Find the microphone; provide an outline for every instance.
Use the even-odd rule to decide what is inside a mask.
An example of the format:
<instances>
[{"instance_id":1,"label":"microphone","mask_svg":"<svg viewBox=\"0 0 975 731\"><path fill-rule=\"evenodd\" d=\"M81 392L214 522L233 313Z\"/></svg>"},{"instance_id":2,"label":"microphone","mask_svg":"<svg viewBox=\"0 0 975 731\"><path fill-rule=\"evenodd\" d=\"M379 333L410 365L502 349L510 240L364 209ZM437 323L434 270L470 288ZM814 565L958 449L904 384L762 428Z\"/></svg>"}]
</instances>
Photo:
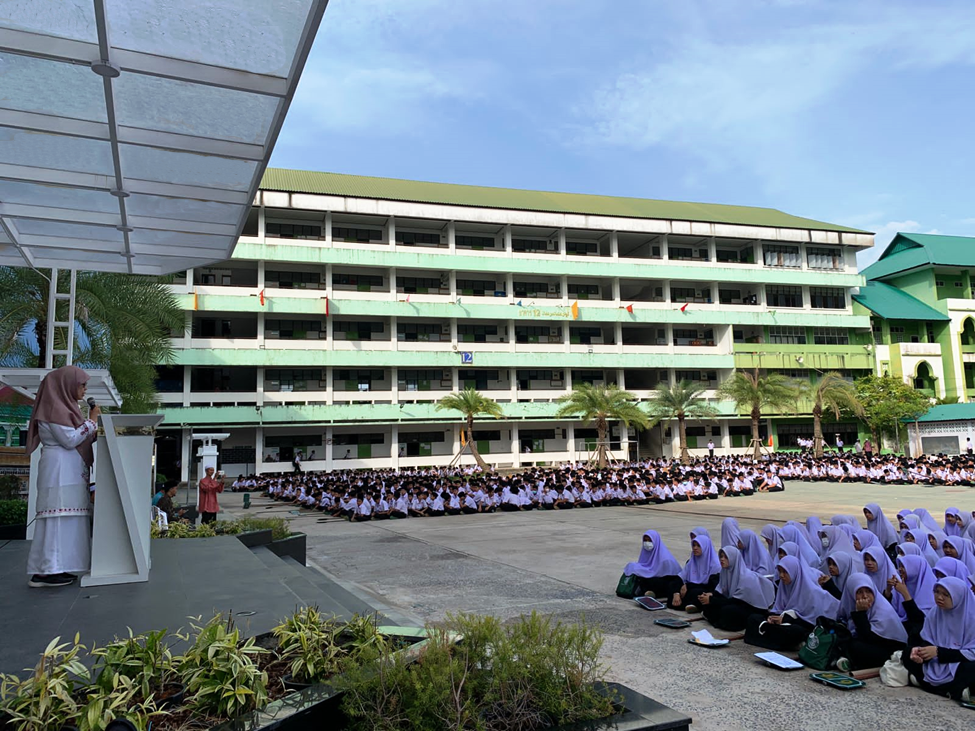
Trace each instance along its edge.
<instances>
[{"instance_id":1,"label":"microphone","mask_svg":"<svg viewBox=\"0 0 975 731\"><path fill-rule=\"evenodd\" d=\"M93 397L89 397L85 400L90 410L91 409L98 407L97 406L95 399Z\"/></svg>"}]
</instances>

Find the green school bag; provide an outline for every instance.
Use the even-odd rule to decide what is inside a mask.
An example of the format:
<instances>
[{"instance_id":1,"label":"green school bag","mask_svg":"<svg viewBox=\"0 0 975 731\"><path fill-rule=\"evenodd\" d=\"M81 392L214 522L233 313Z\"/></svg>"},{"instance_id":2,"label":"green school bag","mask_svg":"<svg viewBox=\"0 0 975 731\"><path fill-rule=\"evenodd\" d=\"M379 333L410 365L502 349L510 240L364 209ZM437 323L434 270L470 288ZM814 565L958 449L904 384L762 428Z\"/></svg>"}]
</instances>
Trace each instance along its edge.
<instances>
[{"instance_id":1,"label":"green school bag","mask_svg":"<svg viewBox=\"0 0 975 731\"><path fill-rule=\"evenodd\" d=\"M842 655L842 648L844 644L850 638L850 632L845 626L822 616L799 650L798 655L799 661L811 668L819 670L826 670L834 667L836 662Z\"/></svg>"},{"instance_id":2,"label":"green school bag","mask_svg":"<svg viewBox=\"0 0 975 731\"><path fill-rule=\"evenodd\" d=\"M637 581L636 575L629 575L623 574L619 580L616 590L616 596L627 599L632 599L636 593Z\"/></svg>"}]
</instances>

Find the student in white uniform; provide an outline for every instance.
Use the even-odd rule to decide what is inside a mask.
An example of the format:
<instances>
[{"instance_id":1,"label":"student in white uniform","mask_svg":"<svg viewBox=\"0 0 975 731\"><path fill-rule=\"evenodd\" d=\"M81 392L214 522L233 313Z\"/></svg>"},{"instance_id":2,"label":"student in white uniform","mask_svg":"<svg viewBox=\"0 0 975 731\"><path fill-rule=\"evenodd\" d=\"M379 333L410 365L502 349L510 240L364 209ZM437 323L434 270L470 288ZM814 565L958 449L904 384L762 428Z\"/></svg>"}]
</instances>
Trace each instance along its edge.
<instances>
[{"instance_id":1,"label":"student in white uniform","mask_svg":"<svg viewBox=\"0 0 975 731\"><path fill-rule=\"evenodd\" d=\"M29 584L33 588L65 586L72 583L78 574L90 571L91 535L89 479L93 456L93 447L100 411L97 406L92 408L87 419L82 416L78 402L84 398L89 377L81 368L66 366L50 372L39 386L27 435L27 454L43 445L38 467L35 533L28 558L27 571L31 576Z\"/></svg>"}]
</instances>

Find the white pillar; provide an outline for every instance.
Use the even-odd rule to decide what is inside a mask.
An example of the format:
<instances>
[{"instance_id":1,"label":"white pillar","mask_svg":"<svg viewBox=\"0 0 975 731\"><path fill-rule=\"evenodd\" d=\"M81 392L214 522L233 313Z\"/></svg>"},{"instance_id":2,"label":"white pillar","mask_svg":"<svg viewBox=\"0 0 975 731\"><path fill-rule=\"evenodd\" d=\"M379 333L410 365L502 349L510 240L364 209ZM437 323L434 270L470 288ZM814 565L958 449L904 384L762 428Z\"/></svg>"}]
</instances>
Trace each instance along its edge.
<instances>
[{"instance_id":1,"label":"white pillar","mask_svg":"<svg viewBox=\"0 0 975 731\"><path fill-rule=\"evenodd\" d=\"M258 425L255 430L255 474L261 474L264 467L264 442L263 425Z\"/></svg>"},{"instance_id":2,"label":"white pillar","mask_svg":"<svg viewBox=\"0 0 975 731\"><path fill-rule=\"evenodd\" d=\"M333 427L327 426L325 433L325 452L326 470L330 472L334 469L333 444Z\"/></svg>"},{"instance_id":3,"label":"white pillar","mask_svg":"<svg viewBox=\"0 0 975 731\"><path fill-rule=\"evenodd\" d=\"M520 446L519 439L519 428L516 423L512 423L511 428L511 448L512 462L515 467L521 466Z\"/></svg>"},{"instance_id":4,"label":"white pillar","mask_svg":"<svg viewBox=\"0 0 975 731\"><path fill-rule=\"evenodd\" d=\"M183 384L182 405L187 408L191 403L191 387L192 381L191 374L192 368L188 365L183 365Z\"/></svg>"},{"instance_id":5,"label":"white pillar","mask_svg":"<svg viewBox=\"0 0 975 731\"><path fill-rule=\"evenodd\" d=\"M454 221L449 221L447 225L447 239L448 251L453 254L456 250L456 225Z\"/></svg>"},{"instance_id":6,"label":"white pillar","mask_svg":"<svg viewBox=\"0 0 975 731\"><path fill-rule=\"evenodd\" d=\"M395 246L396 241L395 238L396 234L395 225L395 218L392 216L390 216L387 222L386 226L386 230L387 240L390 247Z\"/></svg>"},{"instance_id":7,"label":"white pillar","mask_svg":"<svg viewBox=\"0 0 975 731\"><path fill-rule=\"evenodd\" d=\"M191 435L191 428L183 427L180 432L181 447L180 458L180 480L185 483L189 483L190 465L190 457L192 440Z\"/></svg>"},{"instance_id":8,"label":"white pillar","mask_svg":"<svg viewBox=\"0 0 975 731\"><path fill-rule=\"evenodd\" d=\"M399 368L393 367L390 370L390 376L391 402L394 404L399 404L398 369Z\"/></svg>"},{"instance_id":9,"label":"white pillar","mask_svg":"<svg viewBox=\"0 0 975 731\"><path fill-rule=\"evenodd\" d=\"M567 434L569 458L571 462L578 462L578 456L575 437L575 424L570 422L567 428Z\"/></svg>"},{"instance_id":10,"label":"white pillar","mask_svg":"<svg viewBox=\"0 0 975 731\"><path fill-rule=\"evenodd\" d=\"M266 264L264 260L259 260L257 263L257 291L259 292L265 289L266 279Z\"/></svg>"},{"instance_id":11,"label":"white pillar","mask_svg":"<svg viewBox=\"0 0 975 731\"><path fill-rule=\"evenodd\" d=\"M613 231L610 235L610 251L611 257L615 258L619 258L618 235L617 231Z\"/></svg>"},{"instance_id":12,"label":"white pillar","mask_svg":"<svg viewBox=\"0 0 975 731\"><path fill-rule=\"evenodd\" d=\"M395 423L391 425L391 453L390 451L393 470L399 470L400 465L399 460L399 439L398 441L399 433L398 424Z\"/></svg>"}]
</instances>

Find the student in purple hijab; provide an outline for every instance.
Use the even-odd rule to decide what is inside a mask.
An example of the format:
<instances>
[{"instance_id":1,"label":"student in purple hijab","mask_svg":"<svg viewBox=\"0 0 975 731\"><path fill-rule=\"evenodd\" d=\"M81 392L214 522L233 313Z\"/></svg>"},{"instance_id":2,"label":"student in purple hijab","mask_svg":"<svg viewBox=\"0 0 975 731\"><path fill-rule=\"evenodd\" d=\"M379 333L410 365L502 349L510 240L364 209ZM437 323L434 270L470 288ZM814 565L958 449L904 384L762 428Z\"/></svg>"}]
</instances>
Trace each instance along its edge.
<instances>
[{"instance_id":1,"label":"student in purple hijab","mask_svg":"<svg viewBox=\"0 0 975 731\"><path fill-rule=\"evenodd\" d=\"M955 558L946 556L940 559L933 569L936 579L951 577L959 578L964 580L970 575L967 566L962 562Z\"/></svg>"},{"instance_id":2,"label":"student in purple hijab","mask_svg":"<svg viewBox=\"0 0 975 731\"><path fill-rule=\"evenodd\" d=\"M853 536L853 547L858 551L862 551L864 548L872 546L878 546L882 548L875 534L866 529L862 529L855 532Z\"/></svg>"},{"instance_id":3,"label":"student in purple hijab","mask_svg":"<svg viewBox=\"0 0 975 731\"><path fill-rule=\"evenodd\" d=\"M939 558L936 552L932 549L928 538L929 534L928 530L922 527L909 529L903 532L905 542L915 544L920 548L921 554L928 562L932 568Z\"/></svg>"},{"instance_id":4,"label":"student in purple hijab","mask_svg":"<svg viewBox=\"0 0 975 731\"><path fill-rule=\"evenodd\" d=\"M919 557L924 558L924 556L920 546L915 543L909 542L899 543L897 547L897 557L908 555L918 556Z\"/></svg>"},{"instance_id":5,"label":"student in purple hijab","mask_svg":"<svg viewBox=\"0 0 975 731\"><path fill-rule=\"evenodd\" d=\"M717 552L708 536L699 535L691 541L691 555L681 571L678 580L674 583L670 605L674 608L683 608L688 612L699 612L698 595L713 592L717 584L721 568Z\"/></svg>"},{"instance_id":6,"label":"student in purple hijab","mask_svg":"<svg viewBox=\"0 0 975 731\"><path fill-rule=\"evenodd\" d=\"M967 523L965 520L967 513L963 513L957 507L950 507L945 510L944 532L949 536L958 535L963 535L966 528L971 519L969 514Z\"/></svg>"},{"instance_id":7,"label":"student in purple hijab","mask_svg":"<svg viewBox=\"0 0 975 731\"><path fill-rule=\"evenodd\" d=\"M919 556L904 556L897 559L897 575L888 581L893 590L891 602L909 634L912 638L916 638L922 627L927 613L934 607L934 589L937 579L925 560Z\"/></svg>"},{"instance_id":8,"label":"student in purple hijab","mask_svg":"<svg viewBox=\"0 0 975 731\"><path fill-rule=\"evenodd\" d=\"M869 547L862 552L862 558L864 566L864 572L873 583L877 593L884 594L889 597L891 590L888 584L889 579L896 574L896 570L886 553L878 547Z\"/></svg>"},{"instance_id":9,"label":"student in purple hijab","mask_svg":"<svg viewBox=\"0 0 975 731\"><path fill-rule=\"evenodd\" d=\"M794 650L811 632L820 616L835 619L839 601L820 587L817 580L818 574L815 570L796 557L789 556L778 562L776 568L779 578L778 592L770 614L756 613L749 618L746 628L745 642L772 650Z\"/></svg>"},{"instance_id":10,"label":"student in purple hijab","mask_svg":"<svg viewBox=\"0 0 975 731\"><path fill-rule=\"evenodd\" d=\"M818 532L824 523L816 516L809 516L805 522L807 537L813 547L815 547L818 543Z\"/></svg>"},{"instance_id":11,"label":"student in purple hijab","mask_svg":"<svg viewBox=\"0 0 975 731\"><path fill-rule=\"evenodd\" d=\"M908 640L908 635L895 609L882 594L877 592L871 579L863 573L854 573L849 578L844 589L837 615L837 621L846 623L853 636L843 649L844 656L837 661L837 668L843 672L882 666L894 652L903 648Z\"/></svg>"},{"instance_id":12,"label":"student in purple hijab","mask_svg":"<svg viewBox=\"0 0 975 731\"><path fill-rule=\"evenodd\" d=\"M922 526L927 530L939 530L943 526L939 526L933 517L926 508L914 508L913 513L919 517Z\"/></svg>"},{"instance_id":13,"label":"student in purple hijab","mask_svg":"<svg viewBox=\"0 0 975 731\"><path fill-rule=\"evenodd\" d=\"M820 561L818 554L809 543L804 530L800 530L795 524L787 524L781 529L780 534L783 542L788 541L796 543L799 547L800 555L803 560L811 566L817 566Z\"/></svg>"},{"instance_id":14,"label":"student in purple hijab","mask_svg":"<svg viewBox=\"0 0 975 731\"><path fill-rule=\"evenodd\" d=\"M856 568L853 555L838 551L826 559L827 573L820 576L817 580L821 587L837 599L842 598L842 593L850 576L854 573Z\"/></svg>"},{"instance_id":15,"label":"student in purple hijab","mask_svg":"<svg viewBox=\"0 0 975 731\"><path fill-rule=\"evenodd\" d=\"M876 503L869 503L862 509L867 522L867 529L876 536L881 547L888 551L890 557L893 549L899 541L899 537L897 531L889 520L883 513L881 507Z\"/></svg>"},{"instance_id":16,"label":"student in purple hijab","mask_svg":"<svg viewBox=\"0 0 975 731\"><path fill-rule=\"evenodd\" d=\"M698 526L691 529L689 533L690 537L692 540L698 536L701 535L711 538L708 529L702 526Z\"/></svg>"},{"instance_id":17,"label":"student in purple hijab","mask_svg":"<svg viewBox=\"0 0 975 731\"><path fill-rule=\"evenodd\" d=\"M820 531L820 538L826 552L827 559L837 553L845 553L854 558L854 571L861 571L861 553L856 550L849 535L838 526L829 525L823 527ZM827 573L828 568L825 558L818 566L821 572Z\"/></svg>"},{"instance_id":18,"label":"student in purple hijab","mask_svg":"<svg viewBox=\"0 0 975 731\"><path fill-rule=\"evenodd\" d=\"M944 531L940 529L936 531L929 531L928 538L929 543L939 559L944 556L943 542L948 538Z\"/></svg>"},{"instance_id":19,"label":"student in purple hijab","mask_svg":"<svg viewBox=\"0 0 975 731\"><path fill-rule=\"evenodd\" d=\"M741 530L736 519L732 517L727 517L722 521L721 532L721 547L728 546L738 546L738 541Z\"/></svg>"},{"instance_id":20,"label":"student in purple hijab","mask_svg":"<svg viewBox=\"0 0 975 731\"><path fill-rule=\"evenodd\" d=\"M624 574L637 576L637 596L649 594L660 597L667 596L671 586L678 578L681 567L655 530L648 530L643 535L641 550L638 560L627 564L624 569Z\"/></svg>"},{"instance_id":21,"label":"student in purple hijab","mask_svg":"<svg viewBox=\"0 0 975 731\"><path fill-rule=\"evenodd\" d=\"M968 689L975 684L975 598L967 581L947 576L936 583L934 593L936 607L927 614L918 644L911 643L902 656L902 662L919 687L930 692L959 701Z\"/></svg>"},{"instance_id":22,"label":"student in purple hijab","mask_svg":"<svg viewBox=\"0 0 975 731\"><path fill-rule=\"evenodd\" d=\"M943 545L945 556L952 557L958 559L968 568L969 574L975 573L975 555L971 541L963 537L953 536L947 538Z\"/></svg>"},{"instance_id":23,"label":"student in purple hijab","mask_svg":"<svg viewBox=\"0 0 975 731\"><path fill-rule=\"evenodd\" d=\"M778 561L778 550L782 540L781 534L778 528L772 524L766 524L761 531L761 535L768 549L773 564Z\"/></svg>"},{"instance_id":24,"label":"student in purple hijab","mask_svg":"<svg viewBox=\"0 0 975 731\"><path fill-rule=\"evenodd\" d=\"M835 526L845 524L853 526L855 530L862 527L856 517L852 515L841 514L832 516L831 520L831 524Z\"/></svg>"},{"instance_id":25,"label":"student in purple hijab","mask_svg":"<svg viewBox=\"0 0 975 731\"><path fill-rule=\"evenodd\" d=\"M901 540L902 542L904 539L904 532L909 529L921 527L920 518L916 515L910 512L909 512L900 517L899 525Z\"/></svg>"},{"instance_id":26,"label":"student in purple hijab","mask_svg":"<svg viewBox=\"0 0 975 731\"><path fill-rule=\"evenodd\" d=\"M718 553L721 568L719 582L714 592L703 594L699 597L705 619L716 628L728 631L740 631L745 628L748 618L753 614L766 612L774 600L775 591L771 581L753 571L747 567L740 551L733 546L725 546Z\"/></svg>"},{"instance_id":27,"label":"student in purple hijab","mask_svg":"<svg viewBox=\"0 0 975 731\"><path fill-rule=\"evenodd\" d=\"M745 566L763 576L772 575L772 562L768 553L761 540L753 530L745 529L740 532L738 539L738 546Z\"/></svg>"}]
</instances>

